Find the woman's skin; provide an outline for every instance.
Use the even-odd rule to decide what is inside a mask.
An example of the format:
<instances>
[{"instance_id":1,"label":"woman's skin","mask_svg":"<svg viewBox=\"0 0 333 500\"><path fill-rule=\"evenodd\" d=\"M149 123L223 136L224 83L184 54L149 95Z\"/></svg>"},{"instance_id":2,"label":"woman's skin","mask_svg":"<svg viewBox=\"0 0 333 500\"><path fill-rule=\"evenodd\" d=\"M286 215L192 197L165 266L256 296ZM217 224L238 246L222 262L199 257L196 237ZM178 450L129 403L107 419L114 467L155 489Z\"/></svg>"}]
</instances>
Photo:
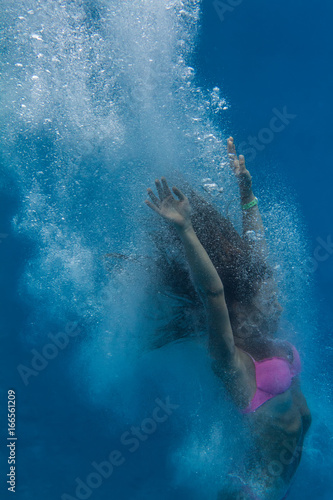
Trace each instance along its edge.
<instances>
[{"instance_id":1,"label":"woman's skin","mask_svg":"<svg viewBox=\"0 0 333 500\"><path fill-rule=\"evenodd\" d=\"M182 241L194 284L204 303L207 319L210 353L213 359L214 371L221 379L235 404L240 410L246 408L256 392L255 366L251 358L243 349L249 347L249 339L245 339L232 330L225 298L223 284L207 253L201 244L192 226L191 219L191 208L187 197L174 186L171 191L166 180L163 176L160 182L157 178L155 182L158 197L148 188L148 194L151 200L144 201L149 207L173 225ZM276 396L265 403L254 412L243 416L253 437L253 448L246 464L242 481L263 485L259 499L279 500L285 495L301 458L303 440L311 422L311 415L301 390L298 378L294 378L291 387L285 392ZM246 168L243 156L237 157L233 139L229 137L228 148L231 165L239 184L242 205L248 203L254 199L251 176ZM267 252L263 225L257 205L249 210L243 212L243 232L254 231L263 235L253 243L253 252ZM279 315L271 303L267 306L262 300L260 306L264 309L263 313ZM271 356L283 356L287 357L286 351L277 345L276 350ZM251 355L258 361L270 356L264 356L260 350L256 354L253 347ZM239 493L229 498L256 498L249 494ZM221 498L227 498L227 494L221 493Z\"/></svg>"},{"instance_id":2,"label":"woman's skin","mask_svg":"<svg viewBox=\"0 0 333 500\"><path fill-rule=\"evenodd\" d=\"M268 318L270 328L273 334L276 332L278 325L280 316L283 310L278 301L276 286L272 279L264 283L259 291L252 301L252 306L254 306ZM238 182L240 194L241 205L246 205L255 199L252 189L252 178L249 171L246 168L244 155L237 156L233 139L231 136L228 140L228 153L230 162L230 166L234 173ZM248 210L242 210L243 236L245 239L249 232L255 233L256 237L251 243L253 253L260 253L264 258L268 256L268 251L265 236L265 232L258 205L257 205ZM248 315L251 311L245 310L244 306L238 305L240 315Z\"/></svg>"},{"instance_id":3,"label":"woman's skin","mask_svg":"<svg viewBox=\"0 0 333 500\"><path fill-rule=\"evenodd\" d=\"M233 139L231 136L228 140L228 153L230 162L230 166L234 172L238 182L240 192L241 204L246 205L255 199L252 189L252 178L249 171L246 168L244 155L237 156L237 155ZM250 210L243 211L243 236L249 231L255 231L256 234L262 236L255 240L255 251L267 252L266 243L264 236L264 228L258 206L258 204Z\"/></svg>"}]
</instances>

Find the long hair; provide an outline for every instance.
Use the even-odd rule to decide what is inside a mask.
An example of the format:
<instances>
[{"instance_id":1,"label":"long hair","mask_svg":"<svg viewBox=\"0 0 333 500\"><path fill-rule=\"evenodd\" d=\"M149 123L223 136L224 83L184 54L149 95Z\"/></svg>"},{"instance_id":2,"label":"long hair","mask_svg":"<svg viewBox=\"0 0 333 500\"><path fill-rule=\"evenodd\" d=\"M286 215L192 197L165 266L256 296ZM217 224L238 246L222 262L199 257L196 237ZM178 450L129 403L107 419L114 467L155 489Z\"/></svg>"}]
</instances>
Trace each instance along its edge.
<instances>
[{"instance_id":1,"label":"long hair","mask_svg":"<svg viewBox=\"0 0 333 500\"><path fill-rule=\"evenodd\" d=\"M192 208L191 220L196 233L222 280L231 322L235 322L237 318L233 310L235 304L251 305L252 298L258 291L263 280L272 274L270 268L260 255L254 255L249 245L239 234L229 219L221 215L215 207L191 190L188 197ZM157 253L153 274L154 280L154 293L167 299L174 299L167 309L169 320L166 324L157 327L152 342L153 347L160 347L170 342L202 333L205 328L205 316L203 306L191 280L189 269L183 255L181 242L175 230L170 225L152 234Z\"/></svg>"},{"instance_id":2,"label":"long hair","mask_svg":"<svg viewBox=\"0 0 333 500\"><path fill-rule=\"evenodd\" d=\"M232 302L250 303L251 299L257 292L264 278L270 274L270 268L261 256L253 252L248 242L243 239L236 230L230 220L223 216L209 203L192 191L190 198L191 205L193 210L192 223L195 231L201 243L207 252L223 283L227 305L231 306Z\"/></svg>"}]
</instances>

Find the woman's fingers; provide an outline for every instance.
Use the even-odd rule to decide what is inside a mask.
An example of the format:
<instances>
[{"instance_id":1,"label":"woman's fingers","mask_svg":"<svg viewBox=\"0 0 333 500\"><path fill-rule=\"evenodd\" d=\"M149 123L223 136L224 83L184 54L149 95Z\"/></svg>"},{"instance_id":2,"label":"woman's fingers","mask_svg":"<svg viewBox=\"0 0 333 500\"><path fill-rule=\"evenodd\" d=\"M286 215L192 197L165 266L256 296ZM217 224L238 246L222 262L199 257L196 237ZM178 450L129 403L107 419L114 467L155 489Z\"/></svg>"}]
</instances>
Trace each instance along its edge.
<instances>
[{"instance_id":1,"label":"woman's fingers","mask_svg":"<svg viewBox=\"0 0 333 500\"><path fill-rule=\"evenodd\" d=\"M233 139L234 138L230 137L227 142L228 147L227 147L230 164L230 167L235 171L233 172L237 175L239 167L239 164Z\"/></svg>"},{"instance_id":2,"label":"woman's fingers","mask_svg":"<svg viewBox=\"0 0 333 500\"><path fill-rule=\"evenodd\" d=\"M228 146L228 153L231 155L236 155L236 151L235 146L233 140L232 136L231 138L230 136L227 142Z\"/></svg>"},{"instance_id":3,"label":"woman's fingers","mask_svg":"<svg viewBox=\"0 0 333 500\"><path fill-rule=\"evenodd\" d=\"M149 201L150 200L145 200L145 204L151 208L153 210L158 213L160 213L160 209L154 204Z\"/></svg>"},{"instance_id":4,"label":"woman's fingers","mask_svg":"<svg viewBox=\"0 0 333 500\"><path fill-rule=\"evenodd\" d=\"M172 194L165 178L166 177L162 177L161 179L163 188L164 196L165 197L172 196Z\"/></svg>"},{"instance_id":5,"label":"woman's fingers","mask_svg":"<svg viewBox=\"0 0 333 500\"><path fill-rule=\"evenodd\" d=\"M232 137L231 136L228 140L228 153L230 161L230 165L234 172L236 176L237 177L238 177L243 174L248 174L249 176L249 173L246 168L245 159L243 155L239 155L239 157L237 157L236 150Z\"/></svg>"},{"instance_id":6,"label":"woman's fingers","mask_svg":"<svg viewBox=\"0 0 333 500\"><path fill-rule=\"evenodd\" d=\"M172 197L173 200L176 201L166 181L165 177L161 177L161 182L156 178L155 183L159 198L153 192L149 187L147 190L149 196L152 201L152 204L149 200L145 200L145 203L151 208L157 212L160 213L163 206L163 201L167 198ZM178 198L180 202L186 199L185 195L177 188L173 186L172 190Z\"/></svg>"},{"instance_id":7,"label":"woman's fingers","mask_svg":"<svg viewBox=\"0 0 333 500\"><path fill-rule=\"evenodd\" d=\"M232 137L230 137L227 142L227 147L230 164L233 168L235 161L237 161L237 157L236 150Z\"/></svg>"},{"instance_id":8,"label":"woman's fingers","mask_svg":"<svg viewBox=\"0 0 333 500\"><path fill-rule=\"evenodd\" d=\"M166 177L162 177L160 182L158 178L157 180L156 178L155 183L160 200L161 201L170 196L172 196L172 193L169 187L165 178ZM161 183L162 181L162 185Z\"/></svg>"},{"instance_id":9,"label":"woman's fingers","mask_svg":"<svg viewBox=\"0 0 333 500\"><path fill-rule=\"evenodd\" d=\"M160 179L156 179L155 182L156 187L158 194L159 197L161 201L162 201L164 197L163 193L163 189L159 180Z\"/></svg>"},{"instance_id":10,"label":"woman's fingers","mask_svg":"<svg viewBox=\"0 0 333 500\"><path fill-rule=\"evenodd\" d=\"M177 188L175 187L172 188L173 191L180 201L183 201L185 198L184 194Z\"/></svg>"},{"instance_id":11,"label":"woman's fingers","mask_svg":"<svg viewBox=\"0 0 333 500\"><path fill-rule=\"evenodd\" d=\"M240 173L244 173L246 170L245 159L243 155L240 155L239 158L239 167Z\"/></svg>"},{"instance_id":12,"label":"woman's fingers","mask_svg":"<svg viewBox=\"0 0 333 500\"><path fill-rule=\"evenodd\" d=\"M243 155L240 155L239 158L239 175L242 175L247 178L247 182L251 182L252 178L250 172L247 170L245 162L245 159Z\"/></svg>"},{"instance_id":13,"label":"woman's fingers","mask_svg":"<svg viewBox=\"0 0 333 500\"><path fill-rule=\"evenodd\" d=\"M153 202L157 207L160 207L160 201L149 187L147 190L149 196Z\"/></svg>"}]
</instances>

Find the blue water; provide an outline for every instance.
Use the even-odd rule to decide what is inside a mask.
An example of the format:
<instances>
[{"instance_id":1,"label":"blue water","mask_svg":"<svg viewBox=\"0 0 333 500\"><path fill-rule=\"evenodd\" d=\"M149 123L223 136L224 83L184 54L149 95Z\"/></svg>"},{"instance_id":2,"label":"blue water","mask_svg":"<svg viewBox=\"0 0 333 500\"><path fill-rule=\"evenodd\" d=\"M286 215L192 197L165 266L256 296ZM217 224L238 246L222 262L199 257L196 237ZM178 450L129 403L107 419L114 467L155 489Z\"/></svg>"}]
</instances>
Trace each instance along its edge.
<instances>
[{"instance_id":1,"label":"blue water","mask_svg":"<svg viewBox=\"0 0 333 500\"><path fill-rule=\"evenodd\" d=\"M303 357L303 389L313 414L313 424L305 444L302 460L289 499L332 499L332 310L333 258L329 245L332 225L331 194L331 99L332 77L329 68L333 47L330 35L331 3L251 1L225 2L226 12L217 12L213 1L181 0L6 0L0 7L1 49L0 114L1 132L1 200L0 243L2 287L1 300L1 402L0 443L1 498L7 498L7 391L16 391L16 498L23 500L90 498L101 500L215 499L220 482L241 453L241 423L210 369L204 338L172 345L150 353L145 346L156 325L156 299L150 295L152 244L147 233L159 223L143 204L146 189L160 174L177 182L184 178L223 210L231 202L233 222L239 224L236 187L226 162L225 139L231 133L247 154L277 270L285 311L282 323ZM114 459L113 469L103 469L106 476L99 485L96 471L97 464ZM272 120L277 113L287 116L282 130L272 132ZM131 260L104 259L108 252L125 253ZM89 481L92 487L75 494L78 481ZM143 426L147 433L134 437L137 426Z\"/></svg>"}]
</instances>

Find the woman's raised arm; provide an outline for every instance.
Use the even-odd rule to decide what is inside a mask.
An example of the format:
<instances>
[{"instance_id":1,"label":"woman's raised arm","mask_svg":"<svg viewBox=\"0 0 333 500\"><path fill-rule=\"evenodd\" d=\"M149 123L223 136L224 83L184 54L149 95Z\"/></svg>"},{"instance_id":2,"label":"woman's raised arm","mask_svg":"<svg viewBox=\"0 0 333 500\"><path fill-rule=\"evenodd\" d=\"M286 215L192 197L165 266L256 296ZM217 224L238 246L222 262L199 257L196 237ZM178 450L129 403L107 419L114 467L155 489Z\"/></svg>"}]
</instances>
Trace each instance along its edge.
<instances>
[{"instance_id":1,"label":"woman's raised arm","mask_svg":"<svg viewBox=\"0 0 333 500\"><path fill-rule=\"evenodd\" d=\"M267 251L267 247L265 237L265 232L256 197L254 195L252 189L252 178L250 173L246 168L244 155L237 156L235 145L232 136L228 140L228 150L230 165L237 179L239 187L242 208L243 230L243 237L248 237L254 250L265 254Z\"/></svg>"},{"instance_id":2,"label":"woman's raised arm","mask_svg":"<svg viewBox=\"0 0 333 500\"><path fill-rule=\"evenodd\" d=\"M191 211L189 201L181 191L174 187L172 189L178 200L172 195L165 178L155 181L158 197L148 188L148 193L152 201L144 201L147 205L164 218L173 224L184 246L186 256L194 283L205 305L208 321L210 349L214 358L224 362L228 365L233 365L236 357L236 351L228 311L225 300L223 285L219 276L207 253L200 242L192 226L190 215Z\"/></svg>"}]
</instances>

